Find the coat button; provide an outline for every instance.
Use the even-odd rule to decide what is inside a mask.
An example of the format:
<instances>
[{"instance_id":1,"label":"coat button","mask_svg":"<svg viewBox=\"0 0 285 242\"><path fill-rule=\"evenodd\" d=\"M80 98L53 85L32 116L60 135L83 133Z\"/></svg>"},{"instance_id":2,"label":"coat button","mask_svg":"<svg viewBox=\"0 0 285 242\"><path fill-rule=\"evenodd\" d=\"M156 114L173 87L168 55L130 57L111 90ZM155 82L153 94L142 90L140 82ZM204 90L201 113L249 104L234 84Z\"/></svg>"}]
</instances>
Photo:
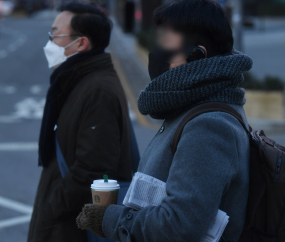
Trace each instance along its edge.
<instances>
[{"instance_id":1,"label":"coat button","mask_svg":"<svg viewBox=\"0 0 285 242\"><path fill-rule=\"evenodd\" d=\"M166 127L162 126L159 131L161 133L166 129L164 128Z\"/></svg>"},{"instance_id":2,"label":"coat button","mask_svg":"<svg viewBox=\"0 0 285 242\"><path fill-rule=\"evenodd\" d=\"M133 218L133 214L129 213L128 213L126 217L126 219L130 220L131 219Z\"/></svg>"}]
</instances>

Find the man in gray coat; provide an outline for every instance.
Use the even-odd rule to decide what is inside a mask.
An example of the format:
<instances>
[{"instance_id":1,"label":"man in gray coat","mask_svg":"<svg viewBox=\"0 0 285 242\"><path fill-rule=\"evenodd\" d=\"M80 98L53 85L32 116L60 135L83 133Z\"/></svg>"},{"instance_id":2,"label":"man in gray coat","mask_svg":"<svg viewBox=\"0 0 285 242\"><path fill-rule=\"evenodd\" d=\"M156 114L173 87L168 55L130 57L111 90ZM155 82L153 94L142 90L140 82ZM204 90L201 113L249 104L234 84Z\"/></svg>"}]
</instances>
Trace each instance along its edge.
<instances>
[{"instance_id":1,"label":"man in gray coat","mask_svg":"<svg viewBox=\"0 0 285 242\"><path fill-rule=\"evenodd\" d=\"M166 120L163 125L146 150L140 162L139 171L130 188L131 196L140 201L136 205L126 202L127 207L113 205L105 207L90 205L85 206L77 221L80 228L90 230L99 235L123 242L202 242L214 221L219 209L225 212L231 218L222 236L225 241L238 242L245 224L249 182L249 140L246 132L237 119L229 114L221 112L204 113L186 124L175 154L173 155L170 148L171 141L180 122L188 111L204 103L219 102L229 105L239 113L247 126L247 121L243 107L245 103L244 90L237 87L243 80L243 72L252 68L252 61L248 56L233 50L233 37L231 28L221 6L213 0L181 0L163 6L157 9L154 14L155 21L158 27L157 49L151 53L149 70L152 81L140 95L138 102L139 109L142 114L150 114L153 118ZM145 206L158 198L159 188L157 184L165 184L165 194L157 206ZM153 181L143 184L139 183L139 179Z\"/></svg>"}]
</instances>

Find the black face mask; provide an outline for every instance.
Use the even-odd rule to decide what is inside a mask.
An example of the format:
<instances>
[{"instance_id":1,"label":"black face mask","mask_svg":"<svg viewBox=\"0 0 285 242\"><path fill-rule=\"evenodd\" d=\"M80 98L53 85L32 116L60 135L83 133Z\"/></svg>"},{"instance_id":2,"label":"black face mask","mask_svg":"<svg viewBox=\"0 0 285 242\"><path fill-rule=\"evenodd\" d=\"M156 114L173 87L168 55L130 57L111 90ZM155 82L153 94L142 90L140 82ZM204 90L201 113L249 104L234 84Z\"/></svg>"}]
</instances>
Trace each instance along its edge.
<instances>
[{"instance_id":1,"label":"black face mask","mask_svg":"<svg viewBox=\"0 0 285 242\"><path fill-rule=\"evenodd\" d=\"M158 77L169 70L170 66L170 61L178 52L179 51L171 50L167 50L160 47L156 47L149 55L149 73L151 80L152 80Z\"/></svg>"}]
</instances>

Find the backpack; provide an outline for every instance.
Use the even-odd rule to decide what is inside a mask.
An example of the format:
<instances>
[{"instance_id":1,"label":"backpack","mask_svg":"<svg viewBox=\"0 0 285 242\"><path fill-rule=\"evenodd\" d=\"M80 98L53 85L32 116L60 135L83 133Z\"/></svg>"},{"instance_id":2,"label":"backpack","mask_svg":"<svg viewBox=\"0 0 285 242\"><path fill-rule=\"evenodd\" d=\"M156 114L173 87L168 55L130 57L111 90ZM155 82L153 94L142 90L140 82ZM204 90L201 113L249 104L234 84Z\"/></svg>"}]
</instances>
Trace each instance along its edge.
<instances>
[{"instance_id":1,"label":"backpack","mask_svg":"<svg viewBox=\"0 0 285 242\"><path fill-rule=\"evenodd\" d=\"M285 148L274 141L268 138L262 130L252 132L251 127L247 128L240 114L234 109L228 105L221 103L217 103L213 102L200 105L190 110L182 120L177 129L171 143L171 148L173 155L175 153L184 128L187 123L199 115L210 112L225 112L235 117L244 128L248 135L250 142L250 156L249 193L247 209L247 216L244 229L238 242L285 242L285 155Z\"/></svg>"}]
</instances>

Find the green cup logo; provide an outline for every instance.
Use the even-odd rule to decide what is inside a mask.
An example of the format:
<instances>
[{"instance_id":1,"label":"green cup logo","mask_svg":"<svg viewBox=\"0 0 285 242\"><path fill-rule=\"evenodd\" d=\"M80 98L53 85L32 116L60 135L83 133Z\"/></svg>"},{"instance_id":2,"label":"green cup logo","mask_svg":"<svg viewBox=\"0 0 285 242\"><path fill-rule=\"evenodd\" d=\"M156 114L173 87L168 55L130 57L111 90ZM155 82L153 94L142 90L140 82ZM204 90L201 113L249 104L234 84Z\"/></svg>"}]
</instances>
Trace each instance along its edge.
<instances>
[{"instance_id":1,"label":"green cup logo","mask_svg":"<svg viewBox=\"0 0 285 242\"><path fill-rule=\"evenodd\" d=\"M95 203L100 203L100 197L97 195L95 195L94 198Z\"/></svg>"}]
</instances>

